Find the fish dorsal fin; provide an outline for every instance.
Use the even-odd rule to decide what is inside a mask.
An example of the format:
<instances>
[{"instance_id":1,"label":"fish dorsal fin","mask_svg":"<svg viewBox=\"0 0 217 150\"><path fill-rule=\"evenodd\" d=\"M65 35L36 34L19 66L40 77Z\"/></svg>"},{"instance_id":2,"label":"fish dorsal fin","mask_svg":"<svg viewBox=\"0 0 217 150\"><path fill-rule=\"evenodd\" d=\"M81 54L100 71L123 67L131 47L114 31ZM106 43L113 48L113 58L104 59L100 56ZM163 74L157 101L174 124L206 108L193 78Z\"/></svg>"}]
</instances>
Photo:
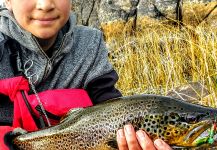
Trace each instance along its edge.
<instances>
[{"instance_id":1,"label":"fish dorsal fin","mask_svg":"<svg viewBox=\"0 0 217 150\"><path fill-rule=\"evenodd\" d=\"M85 109L83 108L73 108L75 109L71 109L65 114L67 115L64 115L61 119L60 123L64 122L65 121L69 118L71 119L76 117Z\"/></svg>"}]
</instances>

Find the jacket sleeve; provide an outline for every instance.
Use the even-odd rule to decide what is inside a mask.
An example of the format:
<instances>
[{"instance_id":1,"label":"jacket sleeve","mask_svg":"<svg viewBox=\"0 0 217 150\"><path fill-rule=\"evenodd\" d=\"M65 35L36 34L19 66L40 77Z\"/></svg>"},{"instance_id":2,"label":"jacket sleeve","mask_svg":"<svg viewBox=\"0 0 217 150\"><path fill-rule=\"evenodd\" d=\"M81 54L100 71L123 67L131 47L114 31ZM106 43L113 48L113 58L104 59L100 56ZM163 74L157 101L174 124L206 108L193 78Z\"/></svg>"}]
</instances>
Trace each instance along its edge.
<instances>
[{"instance_id":1,"label":"jacket sleeve","mask_svg":"<svg viewBox=\"0 0 217 150\"><path fill-rule=\"evenodd\" d=\"M116 89L115 86L114 86L118 79L118 76L115 70L112 70L112 71L108 73L96 78L89 82L88 86L87 84L87 89L86 89L94 105L95 104L96 104L104 101L110 99L118 97L121 97L122 95L119 90Z\"/></svg>"},{"instance_id":2,"label":"jacket sleeve","mask_svg":"<svg viewBox=\"0 0 217 150\"><path fill-rule=\"evenodd\" d=\"M0 94L0 126L12 126L13 118L13 104L10 100L9 97L4 95Z\"/></svg>"},{"instance_id":3,"label":"jacket sleeve","mask_svg":"<svg viewBox=\"0 0 217 150\"><path fill-rule=\"evenodd\" d=\"M94 105L95 104L96 104L109 99L121 96L121 94L114 86L118 79L118 76L112 65L109 61L108 56L108 50L104 41L102 32L98 30L95 30L94 41L92 45L89 45L89 49L90 48L88 57L92 57L91 62L90 68L86 74L87 75L84 83L84 87L87 91Z\"/></svg>"}]
</instances>

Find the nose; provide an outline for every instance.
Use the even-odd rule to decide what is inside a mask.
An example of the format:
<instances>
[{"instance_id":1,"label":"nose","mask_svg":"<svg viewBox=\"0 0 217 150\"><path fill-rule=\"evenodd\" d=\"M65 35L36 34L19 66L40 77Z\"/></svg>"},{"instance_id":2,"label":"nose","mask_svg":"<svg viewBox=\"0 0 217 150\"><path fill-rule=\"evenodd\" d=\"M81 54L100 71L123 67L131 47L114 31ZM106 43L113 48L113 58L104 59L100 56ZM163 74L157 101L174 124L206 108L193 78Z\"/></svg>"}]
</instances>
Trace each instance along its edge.
<instances>
[{"instance_id":1,"label":"nose","mask_svg":"<svg viewBox=\"0 0 217 150\"><path fill-rule=\"evenodd\" d=\"M55 4L54 0L37 0L36 5L36 7L38 10L49 11L55 8Z\"/></svg>"}]
</instances>

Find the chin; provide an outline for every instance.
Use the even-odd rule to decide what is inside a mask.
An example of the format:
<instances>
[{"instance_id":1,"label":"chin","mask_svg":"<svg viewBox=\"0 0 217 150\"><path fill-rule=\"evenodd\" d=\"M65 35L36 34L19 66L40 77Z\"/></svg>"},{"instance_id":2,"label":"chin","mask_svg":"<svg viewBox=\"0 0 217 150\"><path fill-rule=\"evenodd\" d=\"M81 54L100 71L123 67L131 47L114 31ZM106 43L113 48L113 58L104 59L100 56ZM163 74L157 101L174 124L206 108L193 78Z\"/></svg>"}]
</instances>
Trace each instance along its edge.
<instances>
[{"instance_id":1,"label":"chin","mask_svg":"<svg viewBox=\"0 0 217 150\"><path fill-rule=\"evenodd\" d=\"M57 34L43 33L44 34L40 33L42 34L35 34L33 35L40 39L49 39L56 38L56 36Z\"/></svg>"}]
</instances>

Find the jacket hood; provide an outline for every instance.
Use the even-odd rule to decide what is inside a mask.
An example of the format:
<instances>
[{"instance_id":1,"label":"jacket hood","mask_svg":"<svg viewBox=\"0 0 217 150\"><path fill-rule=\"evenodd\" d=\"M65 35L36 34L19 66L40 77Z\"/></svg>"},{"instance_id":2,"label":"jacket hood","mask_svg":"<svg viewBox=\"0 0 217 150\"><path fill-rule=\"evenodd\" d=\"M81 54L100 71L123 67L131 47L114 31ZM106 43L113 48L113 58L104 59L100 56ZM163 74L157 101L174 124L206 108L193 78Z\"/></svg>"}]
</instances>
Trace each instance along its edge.
<instances>
[{"instance_id":1,"label":"jacket hood","mask_svg":"<svg viewBox=\"0 0 217 150\"><path fill-rule=\"evenodd\" d=\"M40 49L35 37L34 36L34 35L29 32L25 30L19 25L11 12L6 8L1 8L0 11L0 32L8 36L13 39L14 39L18 42L23 46L30 50L34 51L38 51ZM69 20L67 24L68 25L69 25L66 32L65 33L67 36L72 35L74 27L75 27L76 23L76 17L75 13L71 13L70 16Z\"/></svg>"}]
</instances>

